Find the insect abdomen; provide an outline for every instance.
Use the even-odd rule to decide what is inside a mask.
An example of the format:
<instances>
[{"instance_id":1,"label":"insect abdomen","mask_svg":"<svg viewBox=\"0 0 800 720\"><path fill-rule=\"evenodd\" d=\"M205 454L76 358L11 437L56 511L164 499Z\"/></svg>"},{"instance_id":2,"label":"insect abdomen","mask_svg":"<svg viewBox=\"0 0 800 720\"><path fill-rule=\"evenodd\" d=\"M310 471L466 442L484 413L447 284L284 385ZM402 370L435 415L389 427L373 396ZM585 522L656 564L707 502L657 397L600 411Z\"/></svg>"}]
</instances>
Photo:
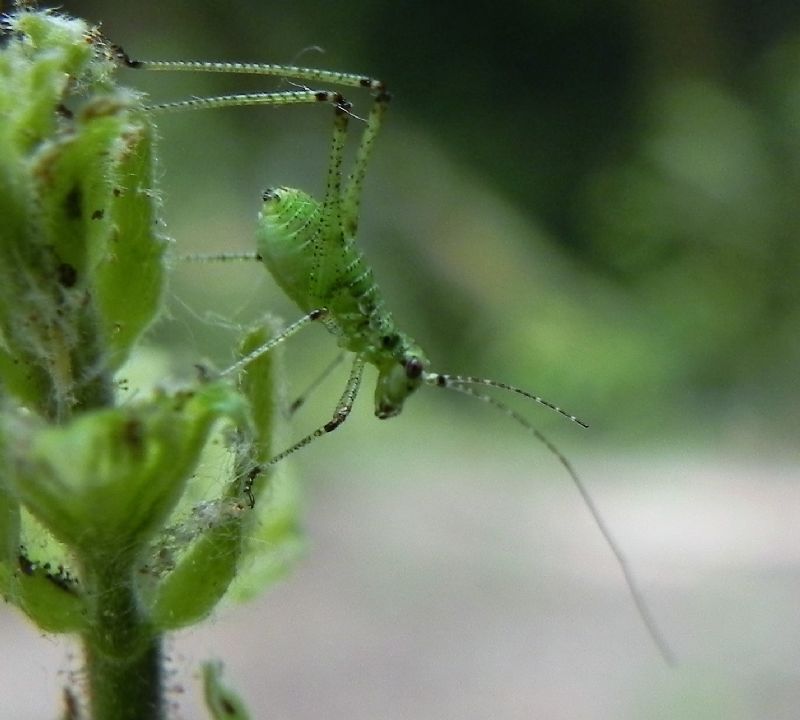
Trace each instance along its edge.
<instances>
[{"instance_id":1,"label":"insect abdomen","mask_svg":"<svg viewBox=\"0 0 800 720\"><path fill-rule=\"evenodd\" d=\"M287 188L277 188L265 191L263 196L264 202L258 219L257 252L278 285L300 308L307 312L315 308L310 296L309 283L314 271L314 237L319 234L321 207L312 197L300 191Z\"/></svg>"},{"instance_id":2,"label":"insect abdomen","mask_svg":"<svg viewBox=\"0 0 800 720\"><path fill-rule=\"evenodd\" d=\"M302 191L290 188L277 188L265 191L257 236L258 254L279 286L305 312L324 307L328 309L328 315L324 322L329 330L339 337L340 345L353 352L365 354L368 362L377 363L385 352L385 337L396 335L392 317L385 309L383 298L376 284L372 270L350 238L346 237L342 227L326 228L321 203Z\"/></svg>"}]
</instances>

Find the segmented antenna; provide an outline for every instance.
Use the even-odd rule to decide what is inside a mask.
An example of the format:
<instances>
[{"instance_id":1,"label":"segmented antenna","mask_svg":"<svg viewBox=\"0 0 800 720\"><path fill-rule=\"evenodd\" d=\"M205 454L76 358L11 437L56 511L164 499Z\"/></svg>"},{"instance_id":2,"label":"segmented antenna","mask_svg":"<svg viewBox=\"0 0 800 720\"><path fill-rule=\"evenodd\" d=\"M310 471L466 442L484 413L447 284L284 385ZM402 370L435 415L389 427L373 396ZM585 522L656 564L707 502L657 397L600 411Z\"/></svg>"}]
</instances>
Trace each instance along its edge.
<instances>
[{"instance_id":1,"label":"segmented antenna","mask_svg":"<svg viewBox=\"0 0 800 720\"><path fill-rule=\"evenodd\" d=\"M442 374L438 373L425 373L423 380L428 384L443 387L466 390L464 386L477 385L496 388L512 392L531 400L557 413L584 428L588 428L590 426L582 420L540 396L515 386L506 383L479 377ZM477 393L467 393L480 397Z\"/></svg>"},{"instance_id":2,"label":"segmented antenna","mask_svg":"<svg viewBox=\"0 0 800 720\"><path fill-rule=\"evenodd\" d=\"M442 375L430 373L425 376L425 382L436 387L452 390L475 398L493 406L517 422L537 438L558 460L566 470L605 541L615 558L620 568L638 614L646 630L661 656L668 665L676 666L675 655L662 634L637 583L626 558L599 511L595 503L579 475L570 462L552 442L523 416L492 396L479 392L468 385L480 385L508 390L533 400L553 410L584 427L589 427L585 423L556 406L533 394L501 382L478 378Z\"/></svg>"}]
</instances>

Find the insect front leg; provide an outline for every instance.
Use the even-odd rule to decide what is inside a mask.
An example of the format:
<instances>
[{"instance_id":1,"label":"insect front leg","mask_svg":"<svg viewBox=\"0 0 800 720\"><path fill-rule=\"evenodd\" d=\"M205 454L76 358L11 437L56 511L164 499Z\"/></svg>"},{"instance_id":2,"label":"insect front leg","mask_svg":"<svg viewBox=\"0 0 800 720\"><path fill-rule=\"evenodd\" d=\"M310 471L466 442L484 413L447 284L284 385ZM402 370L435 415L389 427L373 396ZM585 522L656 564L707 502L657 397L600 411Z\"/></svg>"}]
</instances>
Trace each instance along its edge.
<instances>
[{"instance_id":1,"label":"insect front leg","mask_svg":"<svg viewBox=\"0 0 800 720\"><path fill-rule=\"evenodd\" d=\"M219 373L219 377L223 377L235 374L246 368L251 363L259 358L290 337L298 332L304 327L310 323L324 318L328 312L326 308L314 309L299 320L290 325L277 335L239 360L235 363Z\"/></svg>"}]
</instances>

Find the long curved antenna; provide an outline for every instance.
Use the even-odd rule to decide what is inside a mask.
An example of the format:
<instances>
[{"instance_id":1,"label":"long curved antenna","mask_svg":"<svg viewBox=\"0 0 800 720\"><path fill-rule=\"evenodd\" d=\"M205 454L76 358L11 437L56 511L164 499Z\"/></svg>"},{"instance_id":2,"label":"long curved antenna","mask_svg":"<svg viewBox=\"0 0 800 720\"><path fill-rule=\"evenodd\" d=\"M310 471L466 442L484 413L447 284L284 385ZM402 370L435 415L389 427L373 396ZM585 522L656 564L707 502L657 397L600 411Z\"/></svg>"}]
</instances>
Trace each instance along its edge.
<instances>
[{"instance_id":1,"label":"long curved antenna","mask_svg":"<svg viewBox=\"0 0 800 720\"><path fill-rule=\"evenodd\" d=\"M478 385L506 390L532 400L545 407L556 412L584 428L589 428L588 424L577 417L540 396L510 384L485 378L470 376L452 375L437 373L426 373L423 379L427 384L459 390L467 390L462 386ZM479 394L471 393L478 397L483 397Z\"/></svg>"},{"instance_id":2,"label":"long curved antenna","mask_svg":"<svg viewBox=\"0 0 800 720\"><path fill-rule=\"evenodd\" d=\"M675 655L662 634L636 582L635 578L626 558L599 511L595 503L577 472L569 461L553 443L524 417L494 397L479 392L468 386L456 384L456 376L444 376L452 381L445 383L435 382L435 374L431 374L432 382L426 376L426 382L434 386L452 390L475 398L491 405L516 421L534 435L559 461L566 470L582 498L595 523L617 562L641 620L659 653L667 664L674 667L676 663ZM505 389L516 389L499 382L479 380L478 384ZM548 403L542 403L584 426L580 421ZM537 397L523 391L518 392L524 396L539 401Z\"/></svg>"}]
</instances>

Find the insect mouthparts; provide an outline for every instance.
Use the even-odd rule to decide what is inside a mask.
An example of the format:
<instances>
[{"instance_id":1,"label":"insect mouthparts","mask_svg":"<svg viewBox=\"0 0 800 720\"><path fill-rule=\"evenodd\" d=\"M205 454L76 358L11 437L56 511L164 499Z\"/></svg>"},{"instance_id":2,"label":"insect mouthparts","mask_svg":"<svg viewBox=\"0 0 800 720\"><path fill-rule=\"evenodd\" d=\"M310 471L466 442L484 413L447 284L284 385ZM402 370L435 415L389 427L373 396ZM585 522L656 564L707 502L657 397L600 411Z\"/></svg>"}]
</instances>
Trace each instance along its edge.
<instances>
[{"instance_id":1,"label":"insect mouthparts","mask_svg":"<svg viewBox=\"0 0 800 720\"><path fill-rule=\"evenodd\" d=\"M375 416L379 419L387 419L395 417L400 414L400 407L396 406L388 405L383 405L375 412Z\"/></svg>"},{"instance_id":2,"label":"insect mouthparts","mask_svg":"<svg viewBox=\"0 0 800 720\"><path fill-rule=\"evenodd\" d=\"M267 188L262 195L262 200L266 202L266 201L277 200L279 197L278 189L274 188Z\"/></svg>"}]
</instances>

